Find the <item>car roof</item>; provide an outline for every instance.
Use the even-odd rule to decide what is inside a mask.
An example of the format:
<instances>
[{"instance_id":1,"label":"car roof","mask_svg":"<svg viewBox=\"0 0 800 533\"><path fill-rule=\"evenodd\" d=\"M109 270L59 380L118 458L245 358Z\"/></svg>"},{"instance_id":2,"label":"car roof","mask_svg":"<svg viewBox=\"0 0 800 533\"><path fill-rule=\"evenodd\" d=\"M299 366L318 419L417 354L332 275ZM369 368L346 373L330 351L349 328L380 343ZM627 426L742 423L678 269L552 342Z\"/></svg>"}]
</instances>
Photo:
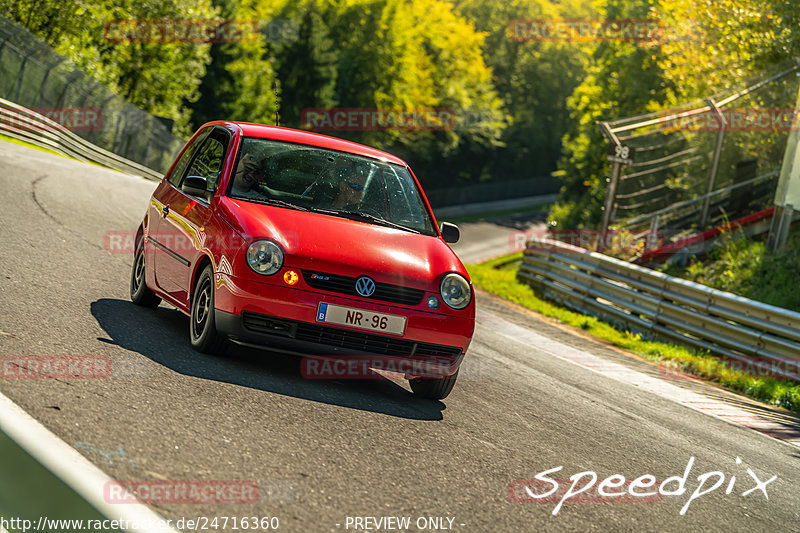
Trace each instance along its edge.
<instances>
[{"instance_id":1,"label":"car roof","mask_svg":"<svg viewBox=\"0 0 800 533\"><path fill-rule=\"evenodd\" d=\"M409 166L403 160L391 154L354 142L316 133L288 128L243 122L225 121L219 121L208 124L232 125L239 128L243 136L270 139L319 147L387 161L405 167Z\"/></svg>"}]
</instances>

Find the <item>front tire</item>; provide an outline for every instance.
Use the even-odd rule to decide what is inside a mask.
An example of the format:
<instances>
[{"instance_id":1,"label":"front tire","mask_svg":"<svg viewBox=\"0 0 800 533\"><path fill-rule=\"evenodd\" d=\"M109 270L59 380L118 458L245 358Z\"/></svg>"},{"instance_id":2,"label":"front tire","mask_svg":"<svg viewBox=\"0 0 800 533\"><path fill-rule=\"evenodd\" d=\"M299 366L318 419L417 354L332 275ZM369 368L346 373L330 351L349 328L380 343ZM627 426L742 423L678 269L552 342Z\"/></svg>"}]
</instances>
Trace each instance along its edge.
<instances>
[{"instance_id":1,"label":"front tire","mask_svg":"<svg viewBox=\"0 0 800 533\"><path fill-rule=\"evenodd\" d=\"M144 239L140 237L137 242L130 282L130 298L133 303L140 306L154 308L158 306L162 299L146 286L146 271L144 245Z\"/></svg>"},{"instance_id":2,"label":"front tire","mask_svg":"<svg viewBox=\"0 0 800 533\"><path fill-rule=\"evenodd\" d=\"M451 376L443 378L413 378L409 380L409 384L414 394L423 398L435 400L440 400L446 398L451 392L457 380L458 372Z\"/></svg>"},{"instance_id":3,"label":"front tire","mask_svg":"<svg viewBox=\"0 0 800 533\"><path fill-rule=\"evenodd\" d=\"M223 351L226 345L226 339L217 332L214 313L215 308L214 303L214 273L211 265L207 265L201 273L196 284L192 297L189 328L191 345L196 350L203 353L218 353Z\"/></svg>"}]
</instances>

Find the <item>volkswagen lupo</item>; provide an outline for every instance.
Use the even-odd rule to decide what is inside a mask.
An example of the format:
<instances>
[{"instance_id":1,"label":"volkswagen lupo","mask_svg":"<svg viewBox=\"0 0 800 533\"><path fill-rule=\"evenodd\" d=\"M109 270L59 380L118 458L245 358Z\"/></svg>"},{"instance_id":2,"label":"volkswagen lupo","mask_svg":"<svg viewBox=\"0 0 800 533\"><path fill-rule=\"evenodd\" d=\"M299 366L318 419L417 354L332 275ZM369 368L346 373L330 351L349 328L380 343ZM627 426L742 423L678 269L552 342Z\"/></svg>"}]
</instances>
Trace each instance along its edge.
<instances>
[{"instance_id":1,"label":"volkswagen lupo","mask_svg":"<svg viewBox=\"0 0 800 533\"><path fill-rule=\"evenodd\" d=\"M136 236L130 291L133 303L154 308L162 299L189 316L190 345L202 352L219 352L230 342L304 355L347 358L378 356L414 360L403 374L416 395L440 400L451 392L474 330L475 305L473 288L465 268L448 245L459 240L459 228L446 222L438 226L414 173L402 159L372 148L323 135L272 126L222 121L205 124L189 141L154 192ZM420 360L439 361L441 372L418 372Z\"/></svg>"}]
</instances>

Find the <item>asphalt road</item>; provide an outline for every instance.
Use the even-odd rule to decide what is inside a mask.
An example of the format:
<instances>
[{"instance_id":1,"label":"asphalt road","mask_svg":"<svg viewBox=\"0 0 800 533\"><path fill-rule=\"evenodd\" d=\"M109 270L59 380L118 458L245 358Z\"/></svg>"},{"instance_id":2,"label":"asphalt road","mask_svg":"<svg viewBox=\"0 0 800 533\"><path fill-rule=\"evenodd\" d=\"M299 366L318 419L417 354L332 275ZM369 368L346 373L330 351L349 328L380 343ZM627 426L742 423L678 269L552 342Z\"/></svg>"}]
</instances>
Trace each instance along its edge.
<instances>
[{"instance_id":1,"label":"asphalt road","mask_svg":"<svg viewBox=\"0 0 800 533\"><path fill-rule=\"evenodd\" d=\"M524 250L526 242L532 238L543 238L546 234L546 211L511 215L499 216L467 223L458 224L461 231L461 240L453 245L453 249L464 263L476 263L499 256Z\"/></svg>"},{"instance_id":2,"label":"asphalt road","mask_svg":"<svg viewBox=\"0 0 800 533\"><path fill-rule=\"evenodd\" d=\"M258 502L239 504L153 504L165 518L278 516L281 532L355 531L347 517L411 517L410 531L434 531L416 527L418 517L451 517L453 530L468 532L529 531L800 531L800 448L684 406L668 397L560 358L559 352L578 350L656 379L659 369L479 294L477 331L460 378L451 396L440 402L416 400L403 383L387 379L353 382L312 381L301 378L296 359L255 350L236 349L224 357L200 355L189 348L187 318L170 307L143 310L128 302L129 255L108 253L108 232L135 231L155 183L0 142L0 310L0 355L93 355L110 357L114 368L110 378L73 380L0 379L0 391L116 480L244 480L258 483ZM567 500L554 516L557 502L517 503L510 498L509 486L562 465L552 478L562 480L589 470L602 479L619 473L629 480L651 473L659 482L683 474L693 457L684 495L663 496L659 501ZM694 383L677 383L674 387L760 409L713 387ZM725 478L718 488L687 503L705 473L719 471ZM764 489L741 495L756 485L747 469L764 482L777 475ZM714 474L705 481L706 490L719 478Z\"/></svg>"}]
</instances>

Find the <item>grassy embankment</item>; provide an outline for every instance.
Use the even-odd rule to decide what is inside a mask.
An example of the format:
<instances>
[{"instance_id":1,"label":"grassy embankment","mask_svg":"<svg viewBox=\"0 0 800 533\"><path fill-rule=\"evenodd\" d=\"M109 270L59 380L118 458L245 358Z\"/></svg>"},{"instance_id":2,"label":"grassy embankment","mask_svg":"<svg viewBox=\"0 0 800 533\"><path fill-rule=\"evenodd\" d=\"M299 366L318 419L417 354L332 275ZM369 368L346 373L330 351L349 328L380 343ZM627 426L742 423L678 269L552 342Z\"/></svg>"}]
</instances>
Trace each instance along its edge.
<instances>
[{"instance_id":1,"label":"grassy embankment","mask_svg":"<svg viewBox=\"0 0 800 533\"><path fill-rule=\"evenodd\" d=\"M724 234L720 239L718 247L710 252L704 260L692 260L684 267L673 265L662 270L667 274L686 279L768 304L800 312L800 291L797 286L800 276L800 232L791 233L785 248L777 254L773 254L762 240L749 239L740 230Z\"/></svg>"}]
</instances>

